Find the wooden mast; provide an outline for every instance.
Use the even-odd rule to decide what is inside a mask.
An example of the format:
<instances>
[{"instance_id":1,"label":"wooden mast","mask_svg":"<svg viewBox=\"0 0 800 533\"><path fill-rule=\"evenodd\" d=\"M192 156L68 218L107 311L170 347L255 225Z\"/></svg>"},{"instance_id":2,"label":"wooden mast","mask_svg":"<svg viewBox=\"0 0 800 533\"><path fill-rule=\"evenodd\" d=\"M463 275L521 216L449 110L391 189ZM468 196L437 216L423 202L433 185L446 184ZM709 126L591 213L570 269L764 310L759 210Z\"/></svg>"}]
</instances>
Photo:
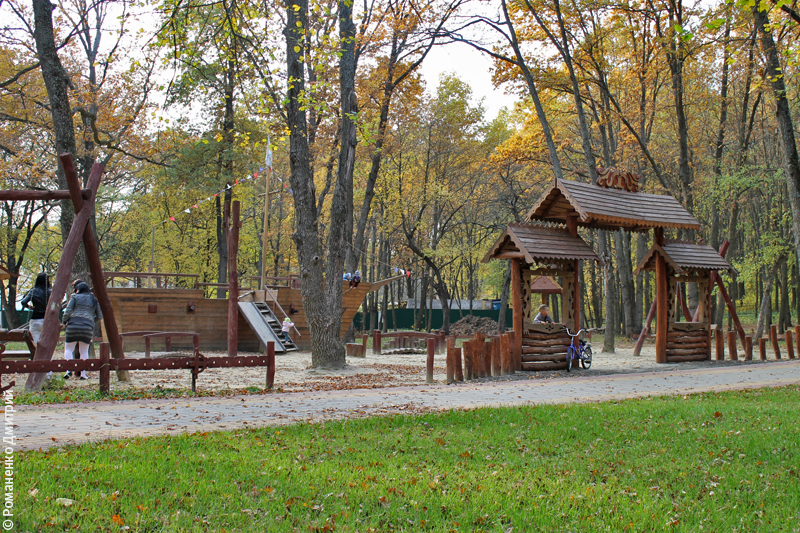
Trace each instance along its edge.
<instances>
[{"instance_id":1,"label":"wooden mast","mask_svg":"<svg viewBox=\"0 0 800 533\"><path fill-rule=\"evenodd\" d=\"M511 259L511 279L513 307L513 329L515 333L514 339L516 346L515 353L522 353L522 344L524 332L523 320L524 306L522 291L521 259Z\"/></svg>"}]
</instances>

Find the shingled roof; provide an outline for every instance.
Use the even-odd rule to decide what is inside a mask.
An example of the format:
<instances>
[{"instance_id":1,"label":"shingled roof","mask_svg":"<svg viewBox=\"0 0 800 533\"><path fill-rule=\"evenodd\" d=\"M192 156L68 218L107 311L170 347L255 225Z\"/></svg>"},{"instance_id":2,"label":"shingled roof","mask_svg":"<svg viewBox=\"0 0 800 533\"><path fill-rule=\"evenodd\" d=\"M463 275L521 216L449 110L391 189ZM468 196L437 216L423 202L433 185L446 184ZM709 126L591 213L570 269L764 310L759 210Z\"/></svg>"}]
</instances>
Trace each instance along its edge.
<instances>
[{"instance_id":1,"label":"shingled roof","mask_svg":"<svg viewBox=\"0 0 800 533\"><path fill-rule=\"evenodd\" d=\"M694 270L711 270L734 271L733 267L711 246L704 244L698 244L680 241L666 242L663 246L654 244L648 252L634 272L638 273L645 270L651 270L655 268L655 254L662 254L669 265L678 273Z\"/></svg>"},{"instance_id":2,"label":"shingled roof","mask_svg":"<svg viewBox=\"0 0 800 533\"><path fill-rule=\"evenodd\" d=\"M590 227L612 229L623 228L631 230L645 230L653 227L700 229L700 223L671 196L628 191L572 181L556 179L545 191L527 215L526 219L565 223L568 216L573 215L577 217L578 225Z\"/></svg>"},{"instance_id":3,"label":"shingled roof","mask_svg":"<svg viewBox=\"0 0 800 533\"><path fill-rule=\"evenodd\" d=\"M556 260L593 260L600 263L600 259L595 253L580 237L573 237L566 228L552 227L534 224L511 223L497 240L483 259L484 264L494 258L508 259L517 258L522 259L529 264L540 262Z\"/></svg>"}]
</instances>

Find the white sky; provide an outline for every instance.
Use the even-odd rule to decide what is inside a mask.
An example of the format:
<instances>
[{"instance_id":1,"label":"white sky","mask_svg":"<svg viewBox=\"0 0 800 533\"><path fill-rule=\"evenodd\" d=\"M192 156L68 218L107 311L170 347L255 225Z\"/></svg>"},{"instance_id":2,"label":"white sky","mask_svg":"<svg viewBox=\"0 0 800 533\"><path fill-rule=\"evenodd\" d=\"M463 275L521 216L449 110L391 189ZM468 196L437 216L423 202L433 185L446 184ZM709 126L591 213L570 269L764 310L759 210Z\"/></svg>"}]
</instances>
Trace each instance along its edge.
<instances>
[{"instance_id":1,"label":"white sky","mask_svg":"<svg viewBox=\"0 0 800 533\"><path fill-rule=\"evenodd\" d=\"M421 65L421 73L426 83L428 91L432 93L436 88L441 74L452 73L470 85L476 100L483 98L487 121L494 119L501 108L506 107L512 109L518 96L506 94L502 88L498 89L494 88L491 79L492 59L466 44L460 43L453 43L442 46L434 47Z\"/></svg>"}]
</instances>

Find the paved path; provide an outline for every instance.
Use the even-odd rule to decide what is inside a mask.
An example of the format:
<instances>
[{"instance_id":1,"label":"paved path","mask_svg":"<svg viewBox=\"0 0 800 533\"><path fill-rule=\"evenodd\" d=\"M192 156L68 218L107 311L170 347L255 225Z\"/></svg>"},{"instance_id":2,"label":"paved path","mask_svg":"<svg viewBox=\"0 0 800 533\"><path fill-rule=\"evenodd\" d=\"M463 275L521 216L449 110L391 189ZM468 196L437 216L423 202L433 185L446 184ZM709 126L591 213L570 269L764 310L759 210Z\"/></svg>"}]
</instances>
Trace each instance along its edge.
<instances>
[{"instance_id":1,"label":"paved path","mask_svg":"<svg viewBox=\"0 0 800 533\"><path fill-rule=\"evenodd\" d=\"M25 450L114 438L171 434L200 431L226 430L284 424L308 420L317 421L347 417L371 416L399 412L413 412L535 403L566 403L578 401L598 401L655 395L674 394L786 385L800 383L800 360L705 369L664 371L651 373L522 381L509 381L358 390L257 395L220 398L168 399L47 406L18 406L15 419L18 444Z\"/></svg>"}]
</instances>

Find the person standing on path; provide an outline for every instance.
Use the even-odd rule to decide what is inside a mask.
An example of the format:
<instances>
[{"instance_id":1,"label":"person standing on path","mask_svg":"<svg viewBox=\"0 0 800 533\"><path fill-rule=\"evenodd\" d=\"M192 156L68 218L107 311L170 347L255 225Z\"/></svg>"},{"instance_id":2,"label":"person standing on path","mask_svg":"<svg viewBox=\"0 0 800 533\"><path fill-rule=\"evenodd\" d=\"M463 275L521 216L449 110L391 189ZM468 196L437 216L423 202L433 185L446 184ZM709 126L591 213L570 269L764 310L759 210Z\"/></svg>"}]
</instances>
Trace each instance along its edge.
<instances>
[{"instance_id":1,"label":"person standing on path","mask_svg":"<svg viewBox=\"0 0 800 533\"><path fill-rule=\"evenodd\" d=\"M38 345L41 333L48 302L51 294L49 279L47 273L40 273L36 279L34 288L28 292L21 302L22 306L31 310L31 316L29 322L29 329L34 345Z\"/></svg>"},{"instance_id":2,"label":"person standing on path","mask_svg":"<svg viewBox=\"0 0 800 533\"><path fill-rule=\"evenodd\" d=\"M89 359L89 349L94 337L95 323L103 318L102 312L96 299L85 282L80 282L75 285L75 292L67 305L63 317L63 321L66 326L65 339L65 360L76 358L75 351L77 347L81 359ZM88 378L86 371L82 371L80 379L84 380ZM72 373L68 371L63 378L68 379Z\"/></svg>"}]
</instances>

